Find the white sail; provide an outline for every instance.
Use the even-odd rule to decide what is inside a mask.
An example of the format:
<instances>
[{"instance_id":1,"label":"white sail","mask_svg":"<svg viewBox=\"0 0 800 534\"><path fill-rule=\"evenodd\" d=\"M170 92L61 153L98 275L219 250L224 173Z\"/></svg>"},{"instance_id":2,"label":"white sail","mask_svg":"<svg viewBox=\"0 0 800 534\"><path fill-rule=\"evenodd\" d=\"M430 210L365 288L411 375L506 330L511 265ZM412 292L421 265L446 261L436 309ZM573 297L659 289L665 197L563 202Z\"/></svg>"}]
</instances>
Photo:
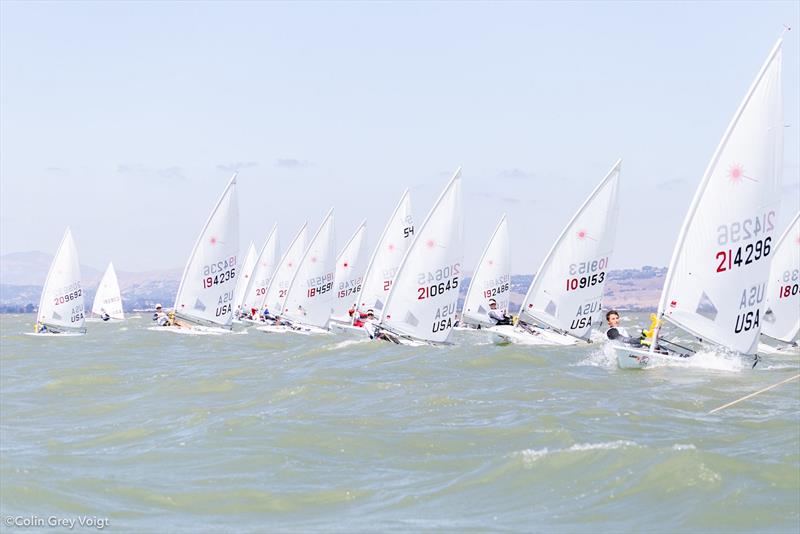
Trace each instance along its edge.
<instances>
[{"instance_id":1,"label":"white sail","mask_svg":"<svg viewBox=\"0 0 800 534\"><path fill-rule=\"evenodd\" d=\"M251 242L248 248L243 265L237 276L237 281L235 291L235 302L236 310L241 310L245 298L246 292L256 264L257 255L255 246L253 242Z\"/></svg>"},{"instance_id":2,"label":"white sail","mask_svg":"<svg viewBox=\"0 0 800 534\"><path fill-rule=\"evenodd\" d=\"M370 309L374 310L375 316L379 318L382 314L392 284L399 265L414 236L414 224L411 209L409 191L405 190L384 229L376 245L364 274L362 288L357 299L358 311L363 313Z\"/></svg>"},{"instance_id":3,"label":"white sail","mask_svg":"<svg viewBox=\"0 0 800 534\"><path fill-rule=\"evenodd\" d=\"M317 232L312 239L301 260L289 287L281 316L291 321L321 328L327 328L334 296L335 264L336 258L334 224L334 210L331 208Z\"/></svg>"},{"instance_id":4,"label":"white sail","mask_svg":"<svg viewBox=\"0 0 800 534\"><path fill-rule=\"evenodd\" d=\"M462 310L462 322L485 326L491 326L496 323L489 319L489 300L494 299L500 312L508 312L510 293L510 253L509 230L505 213L501 218L485 249L482 254L469 285Z\"/></svg>"},{"instance_id":5,"label":"white sail","mask_svg":"<svg viewBox=\"0 0 800 534\"><path fill-rule=\"evenodd\" d=\"M267 289L265 304L270 312L276 315L280 314L284 307L284 302L290 285L303 254L306 250L307 234L307 223L304 223L289 245L278 265Z\"/></svg>"},{"instance_id":6,"label":"white sail","mask_svg":"<svg viewBox=\"0 0 800 534\"><path fill-rule=\"evenodd\" d=\"M50 266L42 292L38 312L38 324L47 326L50 331L80 330L84 328L85 321L84 314L84 298L82 289L78 253L70 229L67 228L54 258Z\"/></svg>"},{"instance_id":7,"label":"white sail","mask_svg":"<svg viewBox=\"0 0 800 534\"><path fill-rule=\"evenodd\" d=\"M276 223L272 229L256 260L254 270L247 287L245 293L244 301L242 305L243 309L255 308L259 310L262 309L266 300L267 289L274 274L279 260L279 242Z\"/></svg>"},{"instance_id":8,"label":"white sail","mask_svg":"<svg viewBox=\"0 0 800 534\"><path fill-rule=\"evenodd\" d=\"M781 43L780 39L773 49L730 124L706 170L685 219L673 253L659 304L659 314L681 328L704 340L743 354L755 354L763 317L763 310L772 253L776 245L773 234L781 180L783 136L781 72Z\"/></svg>"},{"instance_id":9,"label":"white sail","mask_svg":"<svg viewBox=\"0 0 800 534\"><path fill-rule=\"evenodd\" d=\"M332 316L343 320L350 319L347 315L348 310L355 307L356 301L361 290L366 264L368 251L365 243L366 231L366 219L357 228L336 259L335 287L336 291L332 309Z\"/></svg>"},{"instance_id":10,"label":"white sail","mask_svg":"<svg viewBox=\"0 0 800 534\"><path fill-rule=\"evenodd\" d=\"M92 313L99 316L105 313L109 315L112 319L123 320L124 316L120 290L116 273L112 262L110 262L104 274L100 283L93 302Z\"/></svg>"},{"instance_id":11,"label":"white sail","mask_svg":"<svg viewBox=\"0 0 800 534\"><path fill-rule=\"evenodd\" d=\"M618 210L618 190L621 160L618 160L569 222L546 256L520 308L520 321L527 322L533 320L580 339L589 340L592 328L600 322L602 297L615 241Z\"/></svg>"},{"instance_id":12,"label":"white sail","mask_svg":"<svg viewBox=\"0 0 800 534\"><path fill-rule=\"evenodd\" d=\"M177 293L174 308L177 317L187 322L205 325L231 327L234 304L234 291L240 268L237 257L239 245L239 215L236 191L236 173L227 185L211 213L200 234L188 259Z\"/></svg>"},{"instance_id":13,"label":"white sail","mask_svg":"<svg viewBox=\"0 0 800 534\"><path fill-rule=\"evenodd\" d=\"M380 324L390 331L419 340L439 343L448 341L456 315L460 284L463 279L462 270L464 242L460 171L460 167L454 175L432 208L416 235L399 266L389 294Z\"/></svg>"},{"instance_id":14,"label":"white sail","mask_svg":"<svg viewBox=\"0 0 800 534\"><path fill-rule=\"evenodd\" d=\"M767 288L767 296L762 328L762 334L781 341L789 343L795 340L800 332L800 213L795 217L777 243L772 261L769 280Z\"/></svg>"}]
</instances>

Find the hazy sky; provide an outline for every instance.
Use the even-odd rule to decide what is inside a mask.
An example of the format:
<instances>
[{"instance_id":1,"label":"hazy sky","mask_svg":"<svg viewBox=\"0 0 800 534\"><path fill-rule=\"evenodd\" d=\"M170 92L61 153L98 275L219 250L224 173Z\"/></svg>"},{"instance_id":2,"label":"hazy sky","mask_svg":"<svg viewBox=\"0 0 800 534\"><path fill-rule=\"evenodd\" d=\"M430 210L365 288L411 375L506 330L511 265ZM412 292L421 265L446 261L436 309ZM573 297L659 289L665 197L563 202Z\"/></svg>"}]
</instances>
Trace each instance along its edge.
<instances>
[{"instance_id":1,"label":"hazy sky","mask_svg":"<svg viewBox=\"0 0 800 534\"><path fill-rule=\"evenodd\" d=\"M785 23L795 28L785 36L783 65L786 133L783 205L778 227L781 232L800 205L798 154L800 35L799 2L615 3L458 3L94 2L20 3L0 1L0 253L33 250L54 252L66 225L72 226L82 263L102 268L110 258L121 271L182 267L209 212L233 170L239 169L242 247L254 239L259 247L276 219L283 247L306 218L314 231L329 207L335 205L338 248L364 216L368 219L369 242L373 244L404 187L411 187L415 217L421 221L456 167L462 165L468 266L475 262L503 211L509 215L514 273L533 273L557 234L618 157L623 157L619 240L611 267L667 265L681 222L708 160Z\"/></svg>"}]
</instances>

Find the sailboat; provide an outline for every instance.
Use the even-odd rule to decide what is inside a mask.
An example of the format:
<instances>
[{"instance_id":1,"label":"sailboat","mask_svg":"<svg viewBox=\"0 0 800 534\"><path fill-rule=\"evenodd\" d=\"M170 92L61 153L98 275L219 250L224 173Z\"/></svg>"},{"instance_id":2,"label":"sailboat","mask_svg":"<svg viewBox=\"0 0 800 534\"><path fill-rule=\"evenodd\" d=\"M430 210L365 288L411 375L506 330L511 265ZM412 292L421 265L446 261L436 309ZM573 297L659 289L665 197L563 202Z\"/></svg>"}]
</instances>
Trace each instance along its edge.
<instances>
[{"instance_id":1,"label":"sailboat","mask_svg":"<svg viewBox=\"0 0 800 534\"><path fill-rule=\"evenodd\" d=\"M480 258L469 285L462 309L461 323L475 327L484 327L494 326L495 322L489 318L490 301L495 301L497 311L504 313L508 312L510 297L510 252L509 231L506 217L504 213L500 220Z\"/></svg>"},{"instance_id":2,"label":"sailboat","mask_svg":"<svg viewBox=\"0 0 800 534\"><path fill-rule=\"evenodd\" d=\"M660 321L666 321L704 342L728 351L748 356L756 356L764 316L766 292L775 243L773 234L781 181L783 136L781 73L782 43L780 38L770 53L731 122L712 158L699 185L679 233L660 298L650 349L613 344L620 368L644 368L657 360L677 355L678 351L669 350L670 342L661 338Z\"/></svg>"},{"instance_id":3,"label":"sailboat","mask_svg":"<svg viewBox=\"0 0 800 534\"><path fill-rule=\"evenodd\" d=\"M274 274L279 260L279 242L276 222L272 228L256 260L253 272L246 289L242 307L244 311L254 309L260 311L263 307L266 300L267 289Z\"/></svg>"},{"instance_id":4,"label":"sailboat","mask_svg":"<svg viewBox=\"0 0 800 534\"><path fill-rule=\"evenodd\" d=\"M592 192L566 226L544 259L522 303L517 324L491 327L492 339L499 343L516 343L532 345L570 345L590 341L592 329L601 322L602 298L615 242L618 207L618 194L621 160L618 160Z\"/></svg>"},{"instance_id":5,"label":"sailboat","mask_svg":"<svg viewBox=\"0 0 800 534\"><path fill-rule=\"evenodd\" d=\"M283 309L289 286L293 278L303 254L306 250L307 234L307 221L301 227L290 243L285 253L281 258L267 287L264 305L271 316L276 316L280 314Z\"/></svg>"},{"instance_id":6,"label":"sailboat","mask_svg":"<svg viewBox=\"0 0 800 534\"><path fill-rule=\"evenodd\" d=\"M336 253L335 249L334 210L331 208L302 256L292 279L288 287L286 297L276 325L261 327L265 331L282 331L306 334L329 334L328 327L334 295L335 265Z\"/></svg>"},{"instance_id":7,"label":"sailboat","mask_svg":"<svg viewBox=\"0 0 800 534\"><path fill-rule=\"evenodd\" d=\"M417 231L398 268L378 324L367 323L371 336L401 344L415 345L448 343L456 318L460 284L463 279L462 269L464 245L460 167L448 183L421 226Z\"/></svg>"},{"instance_id":8,"label":"sailboat","mask_svg":"<svg viewBox=\"0 0 800 534\"><path fill-rule=\"evenodd\" d=\"M124 320L124 313L122 305L121 295L117 276L112 262L110 262L102 278L95 296L91 310L93 317L87 319L87 321L97 321Z\"/></svg>"},{"instance_id":9,"label":"sailboat","mask_svg":"<svg viewBox=\"0 0 800 534\"><path fill-rule=\"evenodd\" d=\"M85 334L84 299L82 288L78 255L71 230L67 227L50 267L43 287L37 315L37 321L33 335L80 335Z\"/></svg>"},{"instance_id":10,"label":"sailboat","mask_svg":"<svg viewBox=\"0 0 800 534\"><path fill-rule=\"evenodd\" d=\"M414 223L411 211L409 192L407 188L403 193L397 205L391 215L373 251L364 273L362 286L356 301L357 307L353 316L353 323L361 315L372 309L376 318L380 318L383 313L385 303L398 268L403 257L414 237Z\"/></svg>"},{"instance_id":11,"label":"sailboat","mask_svg":"<svg viewBox=\"0 0 800 534\"><path fill-rule=\"evenodd\" d=\"M778 241L776 245L771 267L761 333L762 341L759 345L759 352L800 354L800 346L798 346L798 334L800 334L800 213L798 213ZM770 343L763 343L764 339Z\"/></svg>"},{"instance_id":12,"label":"sailboat","mask_svg":"<svg viewBox=\"0 0 800 534\"><path fill-rule=\"evenodd\" d=\"M248 248L243 265L237 276L237 280L235 290L235 297L234 320L239 319L243 312L243 304L247 289L256 263L257 255L254 243L252 241Z\"/></svg>"},{"instance_id":13,"label":"sailboat","mask_svg":"<svg viewBox=\"0 0 800 534\"><path fill-rule=\"evenodd\" d=\"M173 326L200 331L221 332L231 330L235 301L235 289L237 277L242 269L237 257L239 246L239 213L236 189L236 174L234 174L227 185L202 229L187 261L175 300L172 322ZM177 330L173 328L163 328L167 330Z\"/></svg>"},{"instance_id":14,"label":"sailboat","mask_svg":"<svg viewBox=\"0 0 800 534\"><path fill-rule=\"evenodd\" d=\"M347 311L356 309L356 302L363 283L363 275L365 271L368 251L365 243L366 233L366 219L357 228L336 258L335 288L336 292L333 302L331 317L331 323L350 324L352 320Z\"/></svg>"}]
</instances>

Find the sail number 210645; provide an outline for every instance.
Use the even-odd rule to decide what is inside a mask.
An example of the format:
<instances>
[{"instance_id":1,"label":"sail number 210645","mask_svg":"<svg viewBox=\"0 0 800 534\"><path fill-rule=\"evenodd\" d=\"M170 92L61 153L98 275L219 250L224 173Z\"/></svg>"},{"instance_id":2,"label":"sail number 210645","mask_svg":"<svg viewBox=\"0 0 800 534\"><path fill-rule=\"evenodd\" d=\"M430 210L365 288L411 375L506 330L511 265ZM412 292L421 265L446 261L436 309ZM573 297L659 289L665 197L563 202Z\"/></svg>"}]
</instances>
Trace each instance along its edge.
<instances>
[{"instance_id":1,"label":"sail number 210645","mask_svg":"<svg viewBox=\"0 0 800 534\"><path fill-rule=\"evenodd\" d=\"M435 297L451 290L457 289L459 284L460 266L460 262L444 267L431 272L423 273L418 273L418 283L422 286L417 288L418 300Z\"/></svg>"}]
</instances>

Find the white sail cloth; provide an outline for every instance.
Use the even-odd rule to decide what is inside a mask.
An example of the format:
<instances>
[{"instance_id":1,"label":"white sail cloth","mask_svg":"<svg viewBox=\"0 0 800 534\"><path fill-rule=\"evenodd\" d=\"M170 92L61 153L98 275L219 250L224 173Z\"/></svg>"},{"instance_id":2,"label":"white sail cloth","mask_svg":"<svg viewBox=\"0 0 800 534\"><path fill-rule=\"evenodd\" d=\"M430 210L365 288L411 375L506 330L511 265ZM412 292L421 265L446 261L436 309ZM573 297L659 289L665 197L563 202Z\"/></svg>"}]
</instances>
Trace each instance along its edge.
<instances>
[{"instance_id":1,"label":"white sail cloth","mask_svg":"<svg viewBox=\"0 0 800 534\"><path fill-rule=\"evenodd\" d=\"M498 311L504 313L508 312L510 293L510 246L509 231L506 216L503 215L485 248L480 258L469 285L462 310L462 322L470 324L485 326L493 326L496 322L489 318L490 300L494 300Z\"/></svg>"},{"instance_id":2,"label":"white sail cloth","mask_svg":"<svg viewBox=\"0 0 800 534\"><path fill-rule=\"evenodd\" d=\"M602 298L615 243L618 212L618 195L621 160L618 160L586 200L566 226L546 256L521 306L520 321L539 321L550 327L579 339L588 340L592 330L601 320Z\"/></svg>"},{"instance_id":3,"label":"white sail cloth","mask_svg":"<svg viewBox=\"0 0 800 534\"><path fill-rule=\"evenodd\" d=\"M782 167L783 125L781 74L781 43L780 39L771 52L726 131L705 172L685 219L673 253L659 304L660 314L679 327L704 340L743 354L755 354L761 327L771 260L776 244L774 234L775 215L778 208Z\"/></svg>"},{"instance_id":4,"label":"white sail cloth","mask_svg":"<svg viewBox=\"0 0 800 534\"><path fill-rule=\"evenodd\" d=\"M777 243L773 258L767 290L766 310L764 316L762 328L762 334L775 339L789 343L796 340L800 331L800 213L795 217Z\"/></svg>"},{"instance_id":5,"label":"white sail cloth","mask_svg":"<svg viewBox=\"0 0 800 534\"><path fill-rule=\"evenodd\" d=\"M421 226L415 232L415 237L399 266L388 297L380 325L392 332L418 340L437 343L447 342L455 322L460 284L463 279L462 269L464 244L460 168L448 183Z\"/></svg>"},{"instance_id":6,"label":"white sail cloth","mask_svg":"<svg viewBox=\"0 0 800 534\"><path fill-rule=\"evenodd\" d=\"M236 173L227 185L200 233L187 262L176 297L174 309L176 317L190 323L230 328L233 316L236 280L241 271L237 256L239 247L239 211L236 190Z\"/></svg>"},{"instance_id":7,"label":"white sail cloth","mask_svg":"<svg viewBox=\"0 0 800 534\"><path fill-rule=\"evenodd\" d=\"M84 299L77 248L70 229L67 227L49 269L42 292L38 310L38 325L44 325L52 332L83 330L85 324L84 307Z\"/></svg>"},{"instance_id":8,"label":"white sail cloth","mask_svg":"<svg viewBox=\"0 0 800 534\"><path fill-rule=\"evenodd\" d=\"M111 319L120 320L124 320L124 314L121 297L120 289L116 273L112 262L110 262L101 280L93 302L92 311L94 315L100 316L107 313Z\"/></svg>"}]
</instances>

